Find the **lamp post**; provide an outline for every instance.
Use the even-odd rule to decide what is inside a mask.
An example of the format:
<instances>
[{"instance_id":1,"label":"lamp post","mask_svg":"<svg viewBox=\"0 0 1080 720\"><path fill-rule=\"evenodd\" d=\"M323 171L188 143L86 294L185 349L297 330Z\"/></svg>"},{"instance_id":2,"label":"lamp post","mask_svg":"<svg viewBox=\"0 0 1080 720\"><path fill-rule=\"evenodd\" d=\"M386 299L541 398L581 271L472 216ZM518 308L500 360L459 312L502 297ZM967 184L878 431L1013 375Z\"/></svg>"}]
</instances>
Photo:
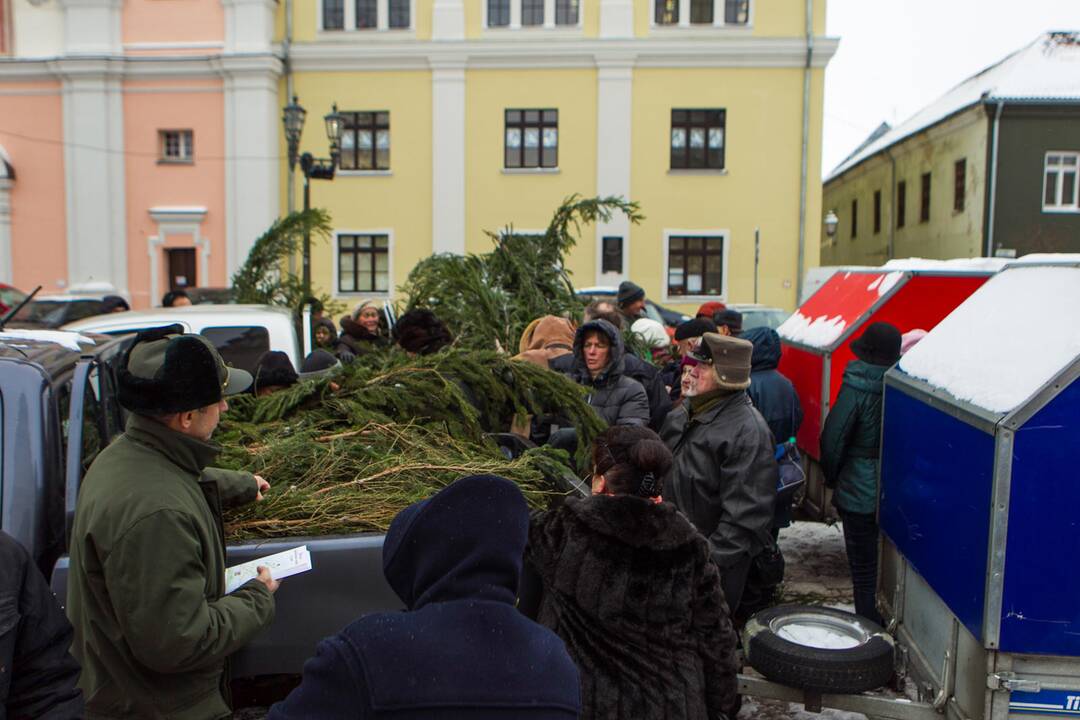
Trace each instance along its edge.
<instances>
[{"instance_id":1,"label":"lamp post","mask_svg":"<svg viewBox=\"0 0 1080 720\"><path fill-rule=\"evenodd\" d=\"M344 117L338 112L336 102L332 107L332 111L324 117L330 152L330 159L316 158L310 153L299 154L299 146L307 111L299 105L297 96L293 96L291 103L283 109L283 122L288 148L288 156L290 171L294 171L298 161L304 176L304 211L310 210L310 179L333 180L337 166L340 160L340 143L344 125ZM311 291L310 244L310 233L305 231L303 243L302 280L305 295L310 297Z\"/></svg>"},{"instance_id":2,"label":"lamp post","mask_svg":"<svg viewBox=\"0 0 1080 720\"><path fill-rule=\"evenodd\" d=\"M831 242L835 236L837 231L839 220L834 210L830 210L824 218L824 222L826 234L830 241Z\"/></svg>"}]
</instances>

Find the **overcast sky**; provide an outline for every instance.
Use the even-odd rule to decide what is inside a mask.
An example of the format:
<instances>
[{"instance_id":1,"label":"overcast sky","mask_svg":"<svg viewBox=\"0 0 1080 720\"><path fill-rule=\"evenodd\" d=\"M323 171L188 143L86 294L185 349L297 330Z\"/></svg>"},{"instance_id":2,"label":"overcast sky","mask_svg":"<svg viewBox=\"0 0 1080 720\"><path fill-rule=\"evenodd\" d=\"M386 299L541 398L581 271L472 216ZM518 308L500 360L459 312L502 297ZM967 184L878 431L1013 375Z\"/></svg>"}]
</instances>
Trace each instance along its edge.
<instances>
[{"instance_id":1,"label":"overcast sky","mask_svg":"<svg viewBox=\"0 0 1080 720\"><path fill-rule=\"evenodd\" d=\"M823 164L825 176L884 120L895 126L960 82L1025 45L1046 30L1080 30L1080 0L827 0L827 33L840 39L840 46L826 70Z\"/></svg>"}]
</instances>

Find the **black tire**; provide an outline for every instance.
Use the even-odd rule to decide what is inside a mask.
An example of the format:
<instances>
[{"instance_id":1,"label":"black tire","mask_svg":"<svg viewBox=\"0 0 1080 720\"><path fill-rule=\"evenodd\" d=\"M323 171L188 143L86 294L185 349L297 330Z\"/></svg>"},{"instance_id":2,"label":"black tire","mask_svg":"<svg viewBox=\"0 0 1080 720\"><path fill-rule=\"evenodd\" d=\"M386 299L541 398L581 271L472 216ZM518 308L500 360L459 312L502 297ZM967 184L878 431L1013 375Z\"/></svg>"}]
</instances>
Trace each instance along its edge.
<instances>
[{"instance_id":1,"label":"black tire","mask_svg":"<svg viewBox=\"0 0 1080 720\"><path fill-rule=\"evenodd\" d=\"M888 683L894 673L894 641L880 626L854 614L830 608L805 605L785 605L761 611L749 619L743 631L743 643L749 664L768 679L788 686L825 693L844 694L857 693L878 688ZM827 628L833 632L848 636L855 645L845 649L829 649L798 643L777 633L790 623Z\"/></svg>"}]
</instances>

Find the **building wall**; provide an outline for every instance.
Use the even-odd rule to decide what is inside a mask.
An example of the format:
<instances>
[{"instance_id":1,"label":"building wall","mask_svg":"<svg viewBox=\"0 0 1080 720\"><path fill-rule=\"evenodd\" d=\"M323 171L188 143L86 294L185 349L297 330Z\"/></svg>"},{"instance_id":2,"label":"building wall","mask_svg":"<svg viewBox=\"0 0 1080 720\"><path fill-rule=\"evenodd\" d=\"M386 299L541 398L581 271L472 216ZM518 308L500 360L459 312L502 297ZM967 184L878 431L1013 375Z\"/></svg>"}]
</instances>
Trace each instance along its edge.
<instances>
[{"instance_id":1,"label":"building wall","mask_svg":"<svg viewBox=\"0 0 1080 720\"><path fill-rule=\"evenodd\" d=\"M125 0L122 18L122 34L125 50L135 54L168 52L173 53L197 53L220 52L223 46L224 30L224 10L221 0Z\"/></svg>"},{"instance_id":2,"label":"building wall","mask_svg":"<svg viewBox=\"0 0 1080 720\"><path fill-rule=\"evenodd\" d=\"M999 163L997 201L993 243L995 252L1004 249L1013 250L1019 255L1036 252L1080 252L1080 212L1043 211L1045 154L1051 151L1080 152L1080 109L1075 106L1054 108L1006 107L1003 112L999 140Z\"/></svg>"},{"instance_id":3,"label":"building wall","mask_svg":"<svg viewBox=\"0 0 1080 720\"><path fill-rule=\"evenodd\" d=\"M58 82L7 82L0 80L0 117L4 120L0 133L0 144L8 155L17 177L10 184L11 277L0 279L6 283L13 280L28 291L40 283L44 292L63 290L67 281L67 248L61 87Z\"/></svg>"},{"instance_id":4,"label":"building wall","mask_svg":"<svg viewBox=\"0 0 1080 720\"><path fill-rule=\"evenodd\" d=\"M63 14L58 2L49 2L33 5L27 0L8 0L11 13L12 27L8 28L12 43L11 54L18 57L53 57L63 54Z\"/></svg>"},{"instance_id":5,"label":"building wall","mask_svg":"<svg viewBox=\"0 0 1080 720\"><path fill-rule=\"evenodd\" d=\"M833 210L840 219L836 236L822 247L821 260L822 265L878 265L892 258L918 257L942 259L982 256L983 214L985 206L988 121L982 106L975 106L928 130L910 137L886 151L881 152L825 184L823 213ZM966 158L965 198L963 211L954 211L954 162ZM921 175L931 173L931 197L929 222L920 221L921 197ZM903 228L897 227L896 188L900 182L906 182L906 214ZM874 191L882 192L882 219L880 232L875 234L873 225ZM857 238L851 238L852 199L858 199ZM895 164L895 186L893 182L893 160Z\"/></svg>"}]
</instances>

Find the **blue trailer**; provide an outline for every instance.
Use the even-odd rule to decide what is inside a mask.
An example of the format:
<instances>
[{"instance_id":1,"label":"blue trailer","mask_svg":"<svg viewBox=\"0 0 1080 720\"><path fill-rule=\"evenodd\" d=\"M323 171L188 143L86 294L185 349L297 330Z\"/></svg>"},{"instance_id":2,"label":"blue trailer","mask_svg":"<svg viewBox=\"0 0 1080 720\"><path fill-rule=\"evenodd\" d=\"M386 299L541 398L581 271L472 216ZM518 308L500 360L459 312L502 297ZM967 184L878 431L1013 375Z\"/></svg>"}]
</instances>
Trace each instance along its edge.
<instances>
[{"instance_id":1,"label":"blue trailer","mask_svg":"<svg viewBox=\"0 0 1080 720\"><path fill-rule=\"evenodd\" d=\"M975 293L886 375L882 440L880 522L883 533L878 599L899 648L898 667L915 681L921 698L949 718L998 720L1032 717L1080 717L1080 322L1080 263L1010 266Z\"/></svg>"}]
</instances>

